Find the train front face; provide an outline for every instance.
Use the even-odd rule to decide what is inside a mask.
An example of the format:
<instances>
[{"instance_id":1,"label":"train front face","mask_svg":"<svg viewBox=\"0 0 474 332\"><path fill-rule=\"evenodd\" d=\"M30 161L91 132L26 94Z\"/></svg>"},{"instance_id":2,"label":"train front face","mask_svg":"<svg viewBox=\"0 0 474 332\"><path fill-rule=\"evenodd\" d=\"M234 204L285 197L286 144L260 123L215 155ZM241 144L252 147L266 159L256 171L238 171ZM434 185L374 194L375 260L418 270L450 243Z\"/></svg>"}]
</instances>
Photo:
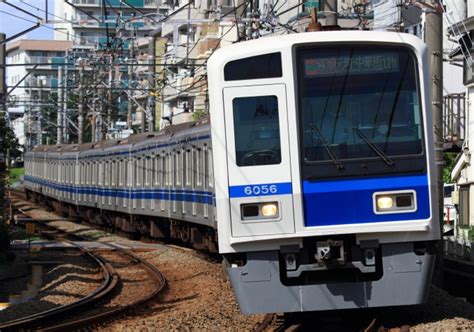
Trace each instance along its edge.
<instances>
[{"instance_id":1,"label":"train front face","mask_svg":"<svg viewBox=\"0 0 474 332\"><path fill-rule=\"evenodd\" d=\"M368 33L324 32L278 37L267 43L253 42L223 49L212 58L209 65L212 134L216 174L216 200L218 223L219 247L229 263L228 272L241 309L244 313L310 311L418 304L426 299L434 263L434 246L440 235L433 150L432 123L429 113L428 70L427 48L418 38L404 34L367 32Z\"/></svg>"}]
</instances>

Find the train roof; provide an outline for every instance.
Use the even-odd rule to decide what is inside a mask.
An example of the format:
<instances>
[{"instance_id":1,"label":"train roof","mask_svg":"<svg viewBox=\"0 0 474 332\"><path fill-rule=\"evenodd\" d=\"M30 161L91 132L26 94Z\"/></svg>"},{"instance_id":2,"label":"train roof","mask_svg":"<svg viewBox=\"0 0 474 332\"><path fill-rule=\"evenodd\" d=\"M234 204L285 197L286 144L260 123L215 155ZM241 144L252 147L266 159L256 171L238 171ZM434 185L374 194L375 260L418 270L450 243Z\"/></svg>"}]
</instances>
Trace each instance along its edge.
<instances>
[{"instance_id":1,"label":"train roof","mask_svg":"<svg viewBox=\"0 0 474 332\"><path fill-rule=\"evenodd\" d=\"M74 144L52 145L41 145L34 148L31 152L65 153L91 151L98 149L105 149L107 148L124 146L143 142L165 136L169 136L171 137L180 132L184 132L188 129L206 126L210 123L209 115L197 121L184 123L183 123L166 127L157 132L153 132L134 134L122 139L114 139L106 140L95 143Z\"/></svg>"},{"instance_id":2,"label":"train roof","mask_svg":"<svg viewBox=\"0 0 474 332\"><path fill-rule=\"evenodd\" d=\"M208 61L208 68L215 70L223 75L222 70L223 65L230 61L258 55L281 51L292 52L293 45L298 44L327 43L330 44L347 42L354 43L360 42L369 43L378 43L403 44L410 45L415 49L419 51L426 48L426 46L421 39L411 34L395 32L367 31L321 31L319 32L308 32L304 33L279 36L266 37L264 43L262 39L252 40L226 46L215 51Z\"/></svg>"}]
</instances>

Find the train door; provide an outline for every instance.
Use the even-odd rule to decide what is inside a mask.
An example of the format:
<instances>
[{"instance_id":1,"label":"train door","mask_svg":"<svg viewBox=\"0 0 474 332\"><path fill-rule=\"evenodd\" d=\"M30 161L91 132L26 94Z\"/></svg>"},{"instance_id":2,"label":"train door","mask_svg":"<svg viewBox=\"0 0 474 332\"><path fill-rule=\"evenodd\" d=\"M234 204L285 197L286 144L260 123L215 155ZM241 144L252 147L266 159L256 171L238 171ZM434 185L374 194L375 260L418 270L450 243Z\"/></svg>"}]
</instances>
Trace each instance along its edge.
<instances>
[{"instance_id":1,"label":"train door","mask_svg":"<svg viewBox=\"0 0 474 332\"><path fill-rule=\"evenodd\" d=\"M294 222L289 138L286 93L285 84L224 88L224 98L229 188L232 233L233 237L295 233Z\"/></svg>"}]
</instances>

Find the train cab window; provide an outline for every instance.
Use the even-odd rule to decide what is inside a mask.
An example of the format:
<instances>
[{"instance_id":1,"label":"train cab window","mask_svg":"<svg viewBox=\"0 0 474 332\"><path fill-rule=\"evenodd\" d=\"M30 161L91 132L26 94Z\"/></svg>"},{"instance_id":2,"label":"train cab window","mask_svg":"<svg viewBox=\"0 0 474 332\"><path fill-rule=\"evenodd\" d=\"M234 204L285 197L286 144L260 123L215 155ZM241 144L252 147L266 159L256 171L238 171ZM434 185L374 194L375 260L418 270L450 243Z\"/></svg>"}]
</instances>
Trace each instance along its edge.
<instances>
[{"instance_id":1,"label":"train cab window","mask_svg":"<svg viewBox=\"0 0 474 332\"><path fill-rule=\"evenodd\" d=\"M281 53L276 52L273 53L249 57L228 62L224 68L224 75L225 81L243 80L282 77Z\"/></svg>"},{"instance_id":2,"label":"train cab window","mask_svg":"<svg viewBox=\"0 0 474 332\"><path fill-rule=\"evenodd\" d=\"M233 111L235 143L236 162L238 166L253 166L279 164L281 160L280 135L278 107L278 101L277 97L273 95L268 96L246 97L233 98Z\"/></svg>"}]
</instances>

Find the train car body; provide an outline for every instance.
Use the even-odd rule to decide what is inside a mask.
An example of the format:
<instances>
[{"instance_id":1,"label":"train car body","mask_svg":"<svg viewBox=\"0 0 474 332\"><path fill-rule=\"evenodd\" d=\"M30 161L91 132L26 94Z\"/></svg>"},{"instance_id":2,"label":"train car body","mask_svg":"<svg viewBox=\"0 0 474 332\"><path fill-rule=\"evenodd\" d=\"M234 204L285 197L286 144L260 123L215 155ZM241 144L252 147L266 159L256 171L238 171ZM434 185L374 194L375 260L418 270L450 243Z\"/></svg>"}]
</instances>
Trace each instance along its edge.
<instances>
[{"instance_id":1,"label":"train car body","mask_svg":"<svg viewBox=\"0 0 474 332\"><path fill-rule=\"evenodd\" d=\"M219 49L208 61L208 70L211 125L208 120L168 127L162 131L92 144L39 147L25 156L26 167L25 186L34 197L47 197L61 211L128 232L146 234L154 238L171 237L211 251L219 250L227 263L227 270L241 310L246 313L328 310L418 304L426 300L434 262L434 245L440 236L430 107L428 55L426 46L417 38L406 34L344 31L295 34L242 43Z\"/></svg>"},{"instance_id":2,"label":"train car body","mask_svg":"<svg viewBox=\"0 0 474 332\"><path fill-rule=\"evenodd\" d=\"M229 261L228 272L242 312L285 312L340 309L416 304L423 302L427 295L435 257L433 247L440 236L432 128L428 52L421 40L408 34L340 31L294 34L275 38L270 41L258 40L219 49L208 62L209 88L214 158L216 162L216 190L219 248Z\"/></svg>"}]
</instances>

